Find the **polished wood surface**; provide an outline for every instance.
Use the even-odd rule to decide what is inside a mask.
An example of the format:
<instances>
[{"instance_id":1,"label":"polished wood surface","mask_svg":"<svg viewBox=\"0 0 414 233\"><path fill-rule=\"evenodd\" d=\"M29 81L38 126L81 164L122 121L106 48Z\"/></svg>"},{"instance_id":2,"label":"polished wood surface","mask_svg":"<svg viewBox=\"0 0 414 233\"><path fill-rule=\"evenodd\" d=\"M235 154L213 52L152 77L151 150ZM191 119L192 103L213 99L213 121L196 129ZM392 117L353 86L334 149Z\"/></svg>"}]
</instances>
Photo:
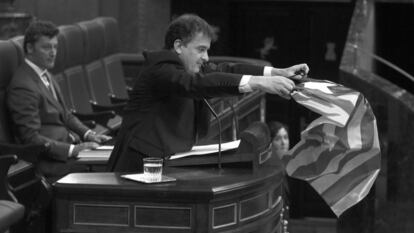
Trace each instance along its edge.
<instances>
[{"instance_id":1,"label":"polished wood surface","mask_svg":"<svg viewBox=\"0 0 414 233\"><path fill-rule=\"evenodd\" d=\"M56 218L54 226L54 232L173 232L280 232L280 215L283 204L282 191L282 179L283 173L280 166L270 163L263 166L255 172L249 168L225 167L221 170L215 167L199 167L195 168L187 167L166 167L163 174L178 179L174 182L157 184L146 184L128 180L121 178L122 173L78 173L70 174L61 179L54 184L56 198L54 208Z\"/></svg>"},{"instance_id":2,"label":"polished wood surface","mask_svg":"<svg viewBox=\"0 0 414 233\"><path fill-rule=\"evenodd\" d=\"M215 167L201 168L180 168L170 167L164 168L164 174L168 176L176 178L177 182L156 184L145 184L128 180L120 177L123 173L73 173L66 176L59 180L53 185L56 195L60 195L64 196L88 194L105 189L105 193L111 195L124 195L138 197L161 196L161 198L184 198L183 201L191 201L198 198L213 198L213 196L220 196L223 192L236 191L252 184L258 183L262 184L267 183L274 183L276 178L281 178L281 171L273 166L265 166L256 172L252 172L249 168L224 168L221 170ZM192 200L187 200L189 196Z\"/></svg>"}]
</instances>

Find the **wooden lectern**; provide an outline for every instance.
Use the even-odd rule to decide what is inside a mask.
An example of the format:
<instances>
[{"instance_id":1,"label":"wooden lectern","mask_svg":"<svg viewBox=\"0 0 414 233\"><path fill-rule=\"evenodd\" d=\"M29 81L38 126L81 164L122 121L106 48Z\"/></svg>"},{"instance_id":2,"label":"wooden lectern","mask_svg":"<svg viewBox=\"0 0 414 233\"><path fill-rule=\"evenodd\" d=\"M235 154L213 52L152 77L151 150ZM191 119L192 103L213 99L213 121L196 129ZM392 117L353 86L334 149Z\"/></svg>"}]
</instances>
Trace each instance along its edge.
<instances>
[{"instance_id":1,"label":"wooden lectern","mask_svg":"<svg viewBox=\"0 0 414 233\"><path fill-rule=\"evenodd\" d=\"M283 218L282 213L284 201L283 196L283 166L271 157L269 132L266 125L262 123L255 123L243 132L238 150L222 156L224 165L222 169L217 169L217 156L209 156L203 159L196 157L186 159L164 167L163 174L176 179L174 182L151 184L140 183L122 178L123 173L78 173L70 174L57 181L54 185L55 194L54 209L54 232L98 232L102 233L117 232L197 233L242 232L255 232L259 233L282 232L283 228ZM203 162L202 166L195 162Z\"/></svg>"}]
</instances>

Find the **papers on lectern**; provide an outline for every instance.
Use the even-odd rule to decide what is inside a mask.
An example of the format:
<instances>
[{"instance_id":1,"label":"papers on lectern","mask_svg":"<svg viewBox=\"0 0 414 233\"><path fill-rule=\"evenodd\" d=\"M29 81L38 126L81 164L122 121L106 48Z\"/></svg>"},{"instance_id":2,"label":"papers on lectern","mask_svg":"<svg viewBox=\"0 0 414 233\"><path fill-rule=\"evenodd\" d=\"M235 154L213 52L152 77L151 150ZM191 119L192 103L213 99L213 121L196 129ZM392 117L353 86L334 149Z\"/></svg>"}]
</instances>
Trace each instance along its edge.
<instances>
[{"instance_id":1,"label":"papers on lectern","mask_svg":"<svg viewBox=\"0 0 414 233\"><path fill-rule=\"evenodd\" d=\"M210 154L218 152L218 144L211 144L207 145L202 145L194 146L191 150L187 152L177 153L173 155L169 158L171 160L190 156L203 155ZM79 153L78 158L81 159L97 158L104 159L109 159L111 153L113 149L113 146L101 146L94 150L84 150ZM227 151L239 148L240 140L236 140L231 142L221 143L221 151Z\"/></svg>"},{"instance_id":2,"label":"papers on lectern","mask_svg":"<svg viewBox=\"0 0 414 233\"><path fill-rule=\"evenodd\" d=\"M171 160L185 157L197 155L202 155L214 153L217 153L219 148L217 144L211 144L207 145L204 145L194 146L191 150L187 152L177 153L171 156L170 159ZM221 144L221 149L222 151L226 151L230 150L237 149L240 143L240 139L235 141L227 142Z\"/></svg>"},{"instance_id":3,"label":"papers on lectern","mask_svg":"<svg viewBox=\"0 0 414 233\"><path fill-rule=\"evenodd\" d=\"M162 174L161 180L157 181L152 180L146 175L142 173L137 173L139 174L129 174L121 175L121 177L127 179L143 183L151 184L152 183L160 183L171 182L176 181L176 178L163 175Z\"/></svg>"}]
</instances>

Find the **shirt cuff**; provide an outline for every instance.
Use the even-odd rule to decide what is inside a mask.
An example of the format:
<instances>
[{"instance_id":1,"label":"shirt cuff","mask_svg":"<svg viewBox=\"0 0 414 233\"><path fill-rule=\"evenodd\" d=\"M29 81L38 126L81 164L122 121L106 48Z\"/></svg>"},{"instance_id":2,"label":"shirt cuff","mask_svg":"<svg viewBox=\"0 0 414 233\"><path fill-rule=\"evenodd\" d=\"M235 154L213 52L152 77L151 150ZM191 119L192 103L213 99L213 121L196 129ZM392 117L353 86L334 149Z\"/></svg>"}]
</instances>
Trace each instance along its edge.
<instances>
[{"instance_id":1,"label":"shirt cuff","mask_svg":"<svg viewBox=\"0 0 414 233\"><path fill-rule=\"evenodd\" d=\"M272 76L271 70L272 72L273 67L267 66L264 67L263 75L266 76Z\"/></svg>"},{"instance_id":2,"label":"shirt cuff","mask_svg":"<svg viewBox=\"0 0 414 233\"><path fill-rule=\"evenodd\" d=\"M88 134L94 132L90 129L88 130L87 130L83 136L83 140L86 141L87 139Z\"/></svg>"},{"instance_id":3,"label":"shirt cuff","mask_svg":"<svg viewBox=\"0 0 414 233\"><path fill-rule=\"evenodd\" d=\"M249 86L250 77L251 79L252 75L243 75L240 81L239 86L239 92L242 93L252 92L253 91L250 85Z\"/></svg>"},{"instance_id":4,"label":"shirt cuff","mask_svg":"<svg viewBox=\"0 0 414 233\"><path fill-rule=\"evenodd\" d=\"M72 155L75 145L71 144L69 148L68 157L72 157Z\"/></svg>"}]
</instances>

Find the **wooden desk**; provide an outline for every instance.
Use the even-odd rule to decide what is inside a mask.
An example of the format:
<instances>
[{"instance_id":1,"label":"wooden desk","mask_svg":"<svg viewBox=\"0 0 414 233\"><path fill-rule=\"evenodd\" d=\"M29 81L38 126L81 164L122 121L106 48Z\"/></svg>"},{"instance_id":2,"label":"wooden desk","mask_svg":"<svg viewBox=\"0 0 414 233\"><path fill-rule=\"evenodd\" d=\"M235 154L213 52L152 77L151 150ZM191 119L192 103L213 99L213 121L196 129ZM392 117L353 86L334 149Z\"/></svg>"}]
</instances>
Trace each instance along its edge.
<instances>
[{"instance_id":1,"label":"wooden desk","mask_svg":"<svg viewBox=\"0 0 414 233\"><path fill-rule=\"evenodd\" d=\"M176 178L176 182L157 184L144 184L123 179L119 173L80 173L70 174L61 179L54 184L56 198L54 204L54 232L167 232L171 233L196 232L280 232L280 214L283 206L282 191L282 171L278 166L267 165L255 172L245 168L224 168L220 171L216 168L209 167L203 168L177 168L167 167L164 174Z\"/></svg>"}]
</instances>

